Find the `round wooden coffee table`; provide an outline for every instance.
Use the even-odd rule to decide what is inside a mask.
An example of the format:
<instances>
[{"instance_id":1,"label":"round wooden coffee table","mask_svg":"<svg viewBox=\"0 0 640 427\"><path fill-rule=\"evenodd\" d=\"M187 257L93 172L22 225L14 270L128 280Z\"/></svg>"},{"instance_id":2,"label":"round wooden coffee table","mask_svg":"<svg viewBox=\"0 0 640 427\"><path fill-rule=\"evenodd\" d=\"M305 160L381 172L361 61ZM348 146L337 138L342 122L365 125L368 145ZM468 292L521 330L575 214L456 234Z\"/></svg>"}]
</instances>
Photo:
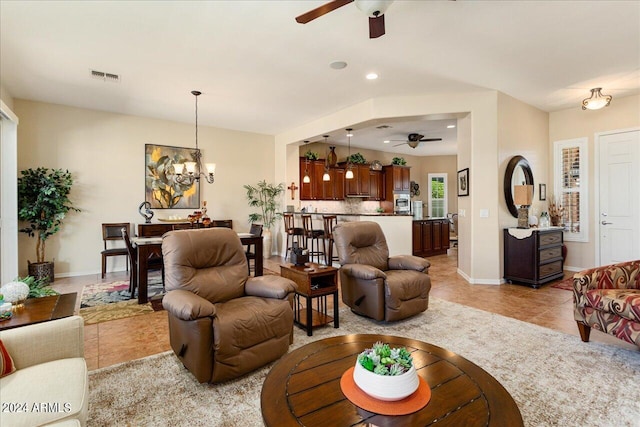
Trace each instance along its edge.
<instances>
[{"instance_id":1,"label":"round wooden coffee table","mask_svg":"<svg viewBox=\"0 0 640 427\"><path fill-rule=\"evenodd\" d=\"M407 338L383 335L346 335L320 340L301 347L286 355L272 368L263 385L261 396L261 405L264 422L268 426L349 426L361 423L382 426L422 426L437 422L437 426L523 426L522 416L513 398L498 381L478 366L458 355L440 347ZM345 371L354 365L358 354L376 342L381 341L396 347L405 347L412 352L415 367L432 389L431 400L423 409L408 415L398 416L386 416L368 412L352 404L343 394L340 387L340 378Z\"/></svg>"}]
</instances>

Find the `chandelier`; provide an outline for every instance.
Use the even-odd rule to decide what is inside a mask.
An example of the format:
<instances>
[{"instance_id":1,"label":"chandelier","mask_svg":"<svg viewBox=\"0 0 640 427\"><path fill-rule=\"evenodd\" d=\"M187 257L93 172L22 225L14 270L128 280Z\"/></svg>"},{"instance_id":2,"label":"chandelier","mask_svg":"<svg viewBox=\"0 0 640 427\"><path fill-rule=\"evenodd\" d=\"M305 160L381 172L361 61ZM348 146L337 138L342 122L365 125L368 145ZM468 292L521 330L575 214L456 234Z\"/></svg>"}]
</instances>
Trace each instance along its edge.
<instances>
[{"instance_id":1,"label":"chandelier","mask_svg":"<svg viewBox=\"0 0 640 427\"><path fill-rule=\"evenodd\" d=\"M591 90L591 97L587 98L582 101L582 109L585 110L587 109L594 110L600 109L609 106L612 99L612 95L603 95L601 92L602 88L595 88Z\"/></svg>"},{"instance_id":2,"label":"chandelier","mask_svg":"<svg viewBox=\"0 0 640 427\"><path fill-rule=\"evenodd\" d=\"M192 185L196 180L199 182L201 175L209 184L214 183L214 177L216 165L215 163L206 163L204 168L202 164L202 154L198 146L198 97L202 93L198 91L190 91L195 97L195 143L196 147L192 154L192 158L196 161L191 161L178 164L174 164L174 168L176 176L175 181L180 184Z\"/></svg>"}]
</instances>

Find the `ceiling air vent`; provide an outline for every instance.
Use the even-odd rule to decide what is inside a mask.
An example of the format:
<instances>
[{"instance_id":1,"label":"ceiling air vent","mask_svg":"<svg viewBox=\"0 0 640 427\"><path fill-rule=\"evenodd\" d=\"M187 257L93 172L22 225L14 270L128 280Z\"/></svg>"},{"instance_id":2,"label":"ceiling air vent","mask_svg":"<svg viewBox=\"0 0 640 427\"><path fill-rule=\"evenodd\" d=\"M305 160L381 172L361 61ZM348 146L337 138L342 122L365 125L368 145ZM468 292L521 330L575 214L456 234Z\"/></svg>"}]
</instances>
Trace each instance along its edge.
<instances>
[{"instance_id":1,"label":"ceiling air vent","mask_svg":"<svg viewBox=\"0 0 640 427\"><path fill-rule=\"evenodd\" d=\"M378 129L388 129L392 127L388 125L381 125L376 127Z\"/></svg>"},{"instance_id":2,"label":"ceiling air vent","mask_svg":"<svg viewBox=\"0 0 640 427\"><path fill-rule=\"evenodd\" d=\"M117 83L120 82L120 76L116 74L103 72L101 71L94 70L90 70L91 77L95 79Z\"/></svg>"}]
</instances>

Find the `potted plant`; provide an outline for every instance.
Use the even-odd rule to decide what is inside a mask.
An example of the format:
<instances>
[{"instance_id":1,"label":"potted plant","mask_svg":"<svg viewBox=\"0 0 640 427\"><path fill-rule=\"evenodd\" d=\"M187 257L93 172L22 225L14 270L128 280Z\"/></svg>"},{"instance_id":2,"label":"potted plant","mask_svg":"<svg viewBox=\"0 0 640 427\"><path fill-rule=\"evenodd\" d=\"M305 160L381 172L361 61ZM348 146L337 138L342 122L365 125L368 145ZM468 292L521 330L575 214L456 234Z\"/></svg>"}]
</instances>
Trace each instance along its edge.
<instances>
[{"instance_id":1,"label":"potted plant","mask_svg":"<svg viewBox=\"0 0 640 427\"><path fill-rule=\"evenodd\" d=\"M307 160L318 160L319 158L319 154L310 150L308 150L304 155Z\"/></svg>"},{"instance_id":2,"label":"potted plant","mask_svg":"<svg viewBox=\"0 0 640 427\"><path fill-rule=\"evenodd\" d=\"M54 277L54 262L45 261L45 245L48 238L59 231L61 223L70 210L81 211L72 205L68 197L73 183L73 179L69 170L41 168L29 169L21 171L22 176L18 178L18 219L27 222L29 226L18 230L27 234L31 237L36 237L36 263L28 262L29 276L33 276L37 280L41 280L45 283L51 282Z\"/></svg>"},{"instance_id":3,"label":"potted plant","mask_svg":"<svg viewBox=\"0 0 640 427\"><path fill-rule=\"evenodd\" d=\"M264 238L263 237L264 257L269 257L271 254L271 245L272 239L270 230L278 219L282 217L282 213L278 211L280 196L284 193L285 187L284 183L275 185L262 180L256 186L248 185L244 185L249 206L259 208L260 213L251 213L249 216L249 223L262 222Z\"/></svg>"},{"instance_id":4,"label":"potted plant","mask_svg":"<svg viewBox=\"0 0 640 427\"><path fill-rule=\"evenodd\" d=\"M406 160L402 157L393 157L391 164L394 165L399 165L403 166L406 165Z\"/></svg>"},{"instance_id":5,"label":"potted plant","mask_svg":"<svg viewBox=\"0 0 640 427\"><path fill-rule=\"evenodd\" d=\"M376 399L388 401L400 400L410 395L416 391L419 385L419 380L413 364L411 355L406 348L392 348L387 344L376 342L372 348L367 349L358 355L353 374L354 381L359 388Z\"/></svg>"}]
</instances>

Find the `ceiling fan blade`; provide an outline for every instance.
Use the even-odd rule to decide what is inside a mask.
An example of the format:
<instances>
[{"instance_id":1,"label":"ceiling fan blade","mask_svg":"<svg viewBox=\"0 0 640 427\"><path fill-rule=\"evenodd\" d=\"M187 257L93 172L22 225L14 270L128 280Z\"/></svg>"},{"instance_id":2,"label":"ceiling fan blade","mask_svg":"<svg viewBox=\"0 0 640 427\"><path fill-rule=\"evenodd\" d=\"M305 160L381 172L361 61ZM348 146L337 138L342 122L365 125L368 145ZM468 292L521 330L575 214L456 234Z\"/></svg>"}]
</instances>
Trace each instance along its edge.
<instances>
[{"instance_id":1,"label":"ceiling fan blade","mask_svg":"<svg viewBox=\"0 0 640 427\"><path fill-rule=\"evenodd\" d=\"M328 13L341 7L354 1L355 0L334 0L317 8L307 12L295 18L296 22L303 24L305 24L311 21Z\"/></svg>"},{"instance_id":2,"label":"ceiling fan blade","mask_svg":"<svg viewBox=\"0 0 640 427\"><path fill-rule=\"evenodd\" d=\"M393 145L393 147L397 147L398 146L407 144L407 142L404 142L399 144Z\"/></svg>"},{"instance_id":3,"label":"ceiling fan blade","mask_svg":"<svg viewBox=\"0 0 640 427\"><path fill-rule=\"evenodd\" d=\"M385 34L385 29L384 14L374 18L369 17L369 26L370 38L377 38Z\"/></svg>"},{"instance_id":4,"label":"ceiling fan blade","mask_svg":"<svg viewBox=\"0 0 640 427\"><path fill-rule=\"evenodd\" d=\"M426 139L421 139L420 142L429 142L438 141L442 141L442 138L424 138Z\"/></svg>"}]
</instances>

